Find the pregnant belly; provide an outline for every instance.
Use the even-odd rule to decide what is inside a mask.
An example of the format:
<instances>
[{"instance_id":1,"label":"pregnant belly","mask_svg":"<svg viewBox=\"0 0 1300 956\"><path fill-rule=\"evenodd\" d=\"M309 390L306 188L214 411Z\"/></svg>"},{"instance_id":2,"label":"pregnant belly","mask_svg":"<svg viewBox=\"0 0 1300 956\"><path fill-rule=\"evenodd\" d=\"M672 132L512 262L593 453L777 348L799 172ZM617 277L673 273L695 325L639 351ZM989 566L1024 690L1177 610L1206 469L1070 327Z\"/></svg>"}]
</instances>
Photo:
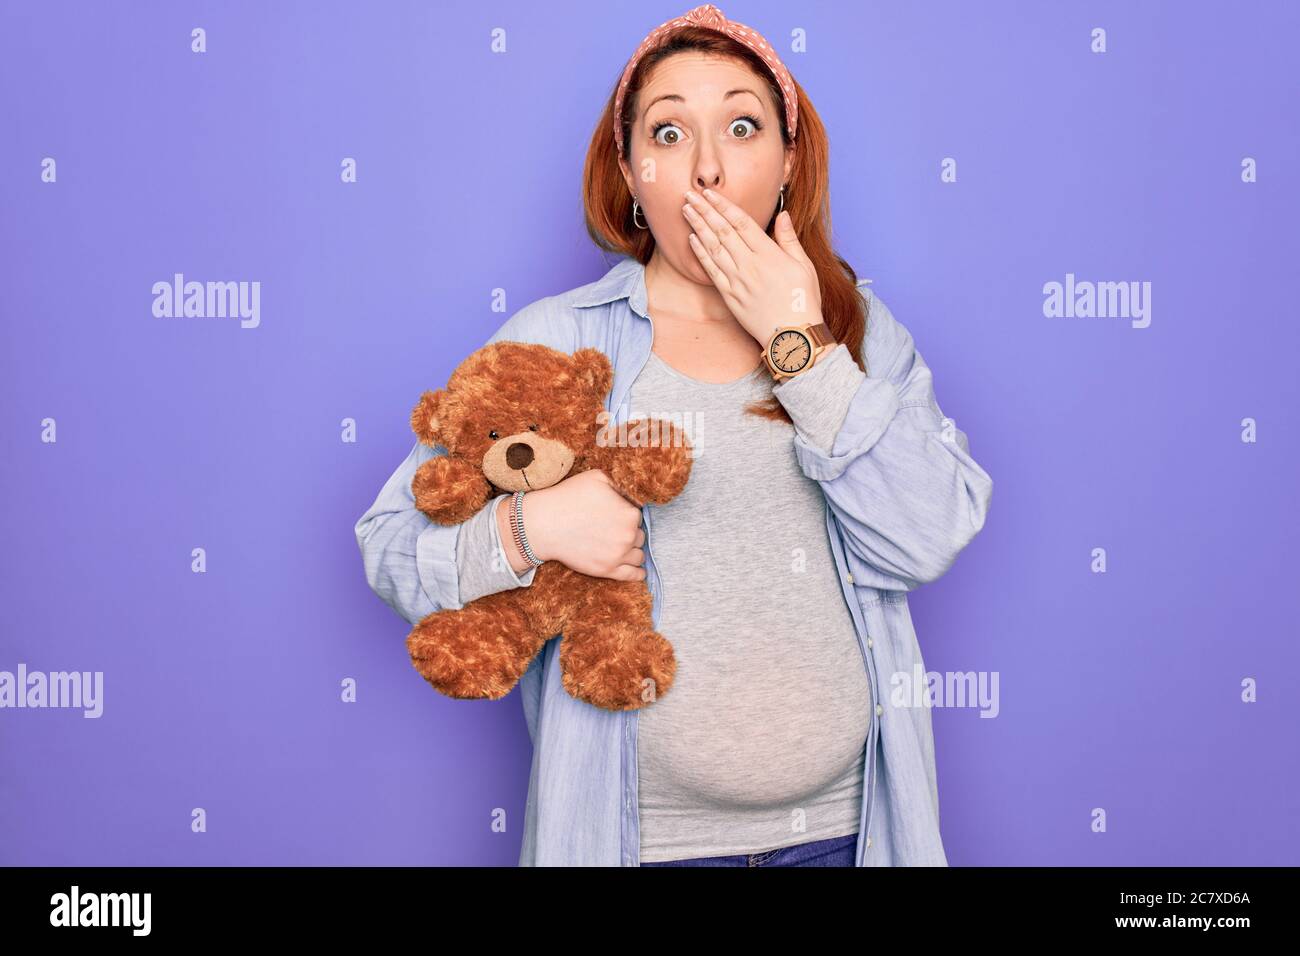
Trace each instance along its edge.
<instances>
[{"instance_id":1,"label":"pregnant belly","mask_svg":"<svg viewBox=\"0 0 1300 956\"><path fill-rule=\"evenodd\" d=\"M855 639L850 634L843 644L811 659L789 660L789 647L779 654L748 653L743 659L706 660L680 659L673 690L640 713L638 720L638 764L643 798L656 805L690 804L754 809L792 806L837 785L856 764L867 741L873 704L864 665Z\"/></svg>"}]
</instances>

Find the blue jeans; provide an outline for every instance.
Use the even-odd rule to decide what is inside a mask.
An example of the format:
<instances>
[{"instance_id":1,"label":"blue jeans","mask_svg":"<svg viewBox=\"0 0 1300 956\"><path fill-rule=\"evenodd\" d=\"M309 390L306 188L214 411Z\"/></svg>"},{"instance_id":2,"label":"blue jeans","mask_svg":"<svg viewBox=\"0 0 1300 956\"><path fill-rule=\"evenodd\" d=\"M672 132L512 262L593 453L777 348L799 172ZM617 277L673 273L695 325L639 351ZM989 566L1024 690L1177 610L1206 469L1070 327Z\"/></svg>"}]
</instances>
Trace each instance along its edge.
<instances>
[{"instance_id":1,"label":"blue jeans","mask_svg":"<svg viewBox=\"0 0 1300 956\"><path fill-rule=\"evenodd\" d=\"M856 849L858 833L788 846L753 854L744 854L659 861L641 862L641 866L823 866L853 867L856 863Z\"/></svg>"}]
</instances>

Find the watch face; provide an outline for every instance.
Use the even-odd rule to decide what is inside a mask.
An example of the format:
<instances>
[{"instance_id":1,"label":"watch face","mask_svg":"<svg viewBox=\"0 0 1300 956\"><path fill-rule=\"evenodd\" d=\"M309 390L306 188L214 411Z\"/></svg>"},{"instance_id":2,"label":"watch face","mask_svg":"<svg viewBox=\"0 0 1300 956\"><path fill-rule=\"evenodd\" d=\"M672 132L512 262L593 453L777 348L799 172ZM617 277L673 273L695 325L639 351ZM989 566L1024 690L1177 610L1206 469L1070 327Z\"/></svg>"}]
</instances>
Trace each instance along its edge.
<instances>
[{"instance_id":1,"label":"watch face","mask_svg":"<svg viewBox=\"0 0 1300 956\"><path fill-rule=\"evenodd\" d=\"M800 371L811 359L811 344L807 336L798 331L788 330L776 335L770 346L770 360L781 372L789 374Z\"/></svg>"}]
</instances>

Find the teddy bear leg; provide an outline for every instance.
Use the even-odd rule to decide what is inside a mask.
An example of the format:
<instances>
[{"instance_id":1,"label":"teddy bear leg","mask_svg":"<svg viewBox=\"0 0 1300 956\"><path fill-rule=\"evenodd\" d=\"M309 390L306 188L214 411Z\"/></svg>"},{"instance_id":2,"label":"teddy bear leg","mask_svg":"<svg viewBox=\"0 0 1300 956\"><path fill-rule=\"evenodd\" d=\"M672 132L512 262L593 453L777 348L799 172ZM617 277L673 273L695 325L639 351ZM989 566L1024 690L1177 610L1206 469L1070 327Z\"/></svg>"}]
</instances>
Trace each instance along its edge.
<instances>
[{"instance_id":1,"label":"teddy bear leg","mask_svg":"<svg viewBox=\"0 0 1300 956\"><path fill-rule=\"evenodd\" d=\"M560 646L561 679L566 690L574 697L608 710L638 710L669 691L675 673L676 663L671 644L653 629L650 597L643 582L618 582L603 579L592 586L583 605L568 616Z\"/></svg>"},{"instance_id":2,"label":"teddy bear leg","mask_svg":"<svg viewBox=\"0 0 1300 956\"><path fill-rule=\"evenodd\" d=\"M407 645L414 668L437 690L450 697L462 699L500 699L514 687L544 642L531 625L528 616L514 603L508 600L495 601L489 595L459 609L446 609L430 613L416 625L407 638Z\"/></svg>"}]
</instances>

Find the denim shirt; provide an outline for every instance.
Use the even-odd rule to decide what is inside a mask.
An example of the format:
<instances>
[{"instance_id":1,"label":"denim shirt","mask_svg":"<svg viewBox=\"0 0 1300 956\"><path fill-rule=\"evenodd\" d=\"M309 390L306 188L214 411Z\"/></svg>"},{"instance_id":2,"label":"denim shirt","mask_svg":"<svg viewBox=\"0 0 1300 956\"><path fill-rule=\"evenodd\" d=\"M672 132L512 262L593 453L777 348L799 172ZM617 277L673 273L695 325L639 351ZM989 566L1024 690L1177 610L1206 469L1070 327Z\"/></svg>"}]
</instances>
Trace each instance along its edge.
<instances>
[{"instance_id":1,"label":"denim shirt","mask_svg":"<svg viewBox=\"0 0 1300 956\"><path fill-rule=\"evenodd\" d=\"M868 374L853 366L840 424L829 444L825 441L826 398L802 383L816 368L773 388L794 423L793 447L800 469L824 491L826 529L876 705L865 748L863 796L855 858L856 866L948 865L941 840L930 707L883 691L895 674L910 678L926 673L907 603L907 592L941 576L984 524L992 494L992 478L970 455L967 436L939 409L929 371L909 333L868 285L861 289L870 306L862 353ZM557 658L561 634L546 642L520 681L520 695L534 748L519 865L638 866L639 854L637 743L638 711L606 711L571 697L562 686ZM612 425L628 420L628 393L650 355L653 338L643 265L627 256L595 282L532 303L511 316L488 341L536 342L569 353L583 347L599 347L611 360L615 379L605 405ZM412 625L434 610L460 607L456 553L459 526L437 526L414 507L409 482L422 461L447 451L418 443L354 527L371 589ZM664 590L653 560L653 504L642 508L646 581L652 596L654 624L659 625Z\"/></svg>"}]
</instances>

